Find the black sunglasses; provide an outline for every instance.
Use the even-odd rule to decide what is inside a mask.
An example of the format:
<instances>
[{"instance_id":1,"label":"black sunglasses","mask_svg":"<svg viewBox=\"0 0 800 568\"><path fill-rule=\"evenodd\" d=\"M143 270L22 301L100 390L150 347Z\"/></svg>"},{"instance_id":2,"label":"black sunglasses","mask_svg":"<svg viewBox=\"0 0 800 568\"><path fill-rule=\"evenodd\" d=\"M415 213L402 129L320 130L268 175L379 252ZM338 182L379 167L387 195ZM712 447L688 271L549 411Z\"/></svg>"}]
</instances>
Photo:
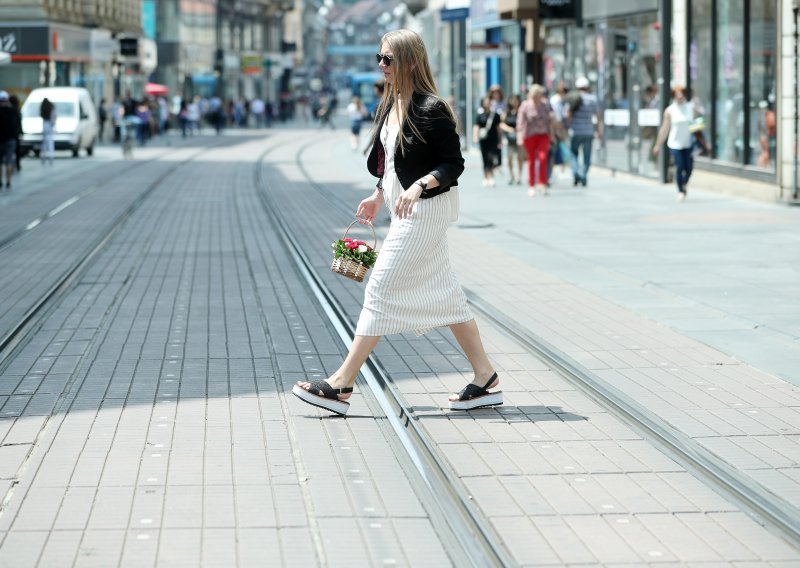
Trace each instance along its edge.
<instances>
[{"instance_id":1,"label":"black sunglasses","mask_svg":"<svg viewBox=\"0 0 800 568\"><path fill-rule=\"evenodd\" d=\"M391 65L394 59L393 57L387 55L383 55L377 52L376 57L376 61L379 65L382 61L383 62L386 67L387 65L387 67Z\"/></svg>"}]
</instances>

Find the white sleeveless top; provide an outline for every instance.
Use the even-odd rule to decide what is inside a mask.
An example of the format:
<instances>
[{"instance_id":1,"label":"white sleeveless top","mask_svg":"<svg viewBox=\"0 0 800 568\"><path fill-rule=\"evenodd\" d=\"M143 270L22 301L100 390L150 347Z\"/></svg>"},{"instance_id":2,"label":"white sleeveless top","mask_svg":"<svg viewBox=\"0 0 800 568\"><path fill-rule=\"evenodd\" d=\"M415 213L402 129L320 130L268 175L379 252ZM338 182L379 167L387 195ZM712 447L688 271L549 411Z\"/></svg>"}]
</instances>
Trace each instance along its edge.
<instances>
[{"instance_id":1,"label":"white sleeveless top","mask_svg":"<svg viewBox=\"0 0 800 568\"><path fill-rule=\"evenodd\" d=\"M667 146L671 149L686 149L691 147L691 134L689 127L693 119L693 108L691 103L687 102L681 104L673 103L667 107L666 111L670 119L670 128L667 141Z\"/></svg>"}]
</instances>

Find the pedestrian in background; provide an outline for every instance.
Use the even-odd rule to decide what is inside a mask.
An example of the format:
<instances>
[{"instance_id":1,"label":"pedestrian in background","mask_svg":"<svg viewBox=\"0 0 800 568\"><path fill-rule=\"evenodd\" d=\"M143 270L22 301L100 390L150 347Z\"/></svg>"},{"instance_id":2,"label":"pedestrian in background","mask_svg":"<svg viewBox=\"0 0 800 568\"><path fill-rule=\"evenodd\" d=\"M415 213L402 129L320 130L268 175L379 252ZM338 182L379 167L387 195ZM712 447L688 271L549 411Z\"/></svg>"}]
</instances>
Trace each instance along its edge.
<instances>
[{"instance_id":1,"label":"pedestrian in background","mask_svg":"<svg viewBox=\"0 0 800 568\"><path fill-rule=\"evenodd\" d=\"M528 195L534 197L537 192L537 179L541 188L540 190L543 195L547 195L548 180L547 175L547 166L551 139L555 133L555 118L545 97L546 91L542 85L534 84L529 89L527 99L521 104L518 114L517 124L518 140L522 139L527 153L528 161Z\"/></svg>"},{"instance_id":2,"label":"pedestrian in background","mask_svg":"<svg viewBox=\"0 0 800 568\"><path fill-rule=\"evenodd\" d=\"M692 147L693 137L689 127L694 118L694 109L692 104L688 101L685 88L681 86L675 86L672 90L672 103L665 109L660 130L653 151L654 156L658 154L665 139L675 164L675 179L678 190L678 200L683 201L687 194L687 185L693 169Z\"/></svg>"},{"instance_id":3,"label":"pedestrian in background","mask_svg":"<svg viewBox=\"0 0 800 568\"><path fill-rule=\"evenodd\" d=\"M384 203L392 213L390 226L365 291L365 298L352 345L344 362L327 380L299 381L293 388L293 393L304 401L339 414L345 414L350 406L347 402L360 369L383 335L415 330L422 333L436 327L449 326L473 367L474 379L457 395L451 396L448 402L451 409L464 410L503 403L502 393L487 391L500 383L486 355L477 326L450 264L446 235L449 224L458 214L457 180L465 168L453 111L437 93L423 41L416 32L398 29L384 35L377 55L387 86L373 131L373 142L367 163L368 170L379 179L374 193L359 204L356 214L369 222L375 219Z\"/></svg>"},{"instance_id":4,"label":"pedestrian in background","mask_svg":"<svg viewBox=\"0 0 800 568\"><path fill-rule=\"evenodd\" d=\"M385 88L385 83L384 79L377 79L373 85L373 90L374 100L367 107L368 115L370 120L374 121L376 117L376 111L379 104L382 99Z\"/></svg>"},{"instance_id":5,"label":"pedestrian in background","mask_svg":"<svg viewBox=\"0 0 800 568\"><path fill-rule=\"evenodd\" d=\"M489 88L486 96L488 96L490 100L490 105L491 111L497 115L498 119L498 134L500 134L500 130L499 126L501 123L500 118L507 111L507 106L501 85L497 84L492 84ZM493 177L494 179L494 173L502 166L502 140L501 138L499 145L494 168Z\"/></svg>"},{"instance_id":6,"label":"pedestrian in background","mask_svg":"<svg viewBox=\"0 0 800 568\"><path fill-rule=\"evenodd\" d=\"M481 106L473 127L473 143L479 145L481 153L483 166L483 187L495 187L494 172L500 161L500 141L499 132L500 116L491 110L491 99L487 96L482 99Z\"/></svg>"},{"instance_id":7,"label":"pedestrian in background","mask_svg":"<svg viewBox=\"0 0 800 568\"><path fill-rule=\"evenodd\" d=\"M490 100L490 106L491 110L499 115L499 116L506 112L507 108L507 104L504 97L504 92L502 88L499 84L494 84L489 87L486 97L487 95Z\"/></svg>"},{"instance_id":8,"label":"pedestrian in background","mask_svg":"<svg viewBox=\"0 0 800 568\"><path fill-rule=\"evenodd\" d=\"M187 110L188 130L190 135L199 134L200 132L200 122L202 114L200 104L201 104L201 100L199 96L195 96L191 102L187 106Z\"/></svg>"},{"instance_id":9,"label":"pedestrian in background","mask_svg":"<svg viewBox=\"0 0 800 568\"><path fill-rule=\"evenodd\" d=\"M509 185L517 184L521 184L522 172L525 150L518 144L517 129L518 112L521 102L519 95L511 95L507 102L507 109L501 117L500 128L503 132L505 139L505 143L509 172L510 176Z\"/></svg>"},{"instance_id":10,"label":"pedestrian in background","mask_svg":"<svg viewBox=\"0 0 800 568\"><path fill-rule=\"evenodd\" d=\"M320 107L317 113L320 123L320 128L327 125L333 130L335 127L332 118L334 108L331 97L323 96L320 100Z\"/></svg>"},{"instance_id":11,"label":"pedestrian in background","mask_svg":"<svg viewBox=\"0 0 800 568\"><path fill-rule=\"evenodd\" d=\"M555 119L558 124L556 135L556 143L551 145L549 160L548 179L551 179L554 165L560 166L559 171L562 176L564 173L564 164L569 160L569 156L565 156L563 151L561 142L568 142L567 127L567 112L568 106L566 98L568 90L564 82L560 81L555 93L551 96L549 100Z\"/></svg>"},{"instance_id":12,"label":"pedestrian in background","mask_svg":"<svg viewBox=\"0 0 800 568\"><path fill-rule=\"evenodd\" d=\"M573 181L576 186L580 183L586 187L588 172L591 162L592 144L595 136L602 139L603 133L602 118L599 111L599 106L596 96L589 92L590 84L586 77L579 77L575 84L577 92L573 98L568 98L568 121L571 132L571 150L573 158L572 164L573 170ZM578 155L580 150L582 157L582 167L579 167Z\"/></svg>"},{"instance_id":13,"label":"pedestrian in background","mask_svg":"<svg viewBox=\"0 0 800 568\"><path fill-rule=\"evenodd\" d=\"M106 99L102 98L99 104L98 109L98 118L99 124L98 139L102 142L104 139L104 135L105 125L108 117L106 105Z\"/></svg>"},{"instance_id":14,"label":"pedestrian in background","mask_svg":"<svg viewBox=\"0 0 800 568\"><path fill-rule=\"evenodd\" d=\"M353 96L347 108L348 117L350 122L351 140L351 147L353 150L357 150L359 146L359 137L363 120L368 114L361 100L358 96Z\"/></svg>"},{"instance_id":15,"label":"pedestrian in background","mask_svg":"<svg viewBox=\"0 0 800 568\"><path fill-rule=\"evenodd\" d=\"M19 132L20 119L17 111L11 106L9 93L2 89L0 92L0 170L4 170L6 175L5 187L7 191L11 190L12 183L12 178L16 161L16 143ZM2 171L0 171L0 187L2 187Z\"/></svg>"},{"instance_id":16,"label":"pedestrian in background","mask_svg":"<svg viewBox=\"0 0 800 568\"><path fill-rule=\"evenodd\" d=\"M263 128L264 124L265 116L265 104L263 100L259 97L255 97L250 103L250 113L254 116L255 120L255 126L258 128Z\"/></svg>"},{"instance_id":17,"label":"pedestrian in background","mask_svg":"<svg viewBox=\"0 0 800 568\"><path fill-rule=\"evenodd\" d=\"M11 93L9 100L10 105L16 112L18 123L16 140L15 141L15 167L17 172L21 171L21 159L23 156L20 142L20 138L23 132L22 127L21 107L19 99L17 95Z\"/></svg>"},{"instance_id":18,"label":"pedestrian in background","mask_svg":"<svg viewBox=\"0 0 800 568\"><path fill-rule=\"evenodd\" d=\"M180 100L179 107L177 115L180 128L181 128L181 134L184 139L187 137L187 131L189 127L188 106L187 102L184 100Z\"/></svg>"},{"instance_id":19,"label":"pedestrian in background","mask_svg":"<svg viewBox=\"0 0 800 568\"><path fill-rule=\"evenodd\" d=\"M44 166L48 161L52 167L54 156L54 131L57 118L56 110L54 105L49 99L45 97L40 106L40 114L42 121L42 144L40 150L41 162Z\"/></svg>"},{"instance_id":20,"label":"pedestrian in background","mask_svg":"<svg viewBox=\"0 0 800 568\"><path fill-rule=\"evenodd\" d=\"M112 139L112 143L119 143L121 140L121 122L124 115L124 109L123 104L119 97L116 97L111 108L111 122L113 130Z\"/></svg>"}]
</instances>

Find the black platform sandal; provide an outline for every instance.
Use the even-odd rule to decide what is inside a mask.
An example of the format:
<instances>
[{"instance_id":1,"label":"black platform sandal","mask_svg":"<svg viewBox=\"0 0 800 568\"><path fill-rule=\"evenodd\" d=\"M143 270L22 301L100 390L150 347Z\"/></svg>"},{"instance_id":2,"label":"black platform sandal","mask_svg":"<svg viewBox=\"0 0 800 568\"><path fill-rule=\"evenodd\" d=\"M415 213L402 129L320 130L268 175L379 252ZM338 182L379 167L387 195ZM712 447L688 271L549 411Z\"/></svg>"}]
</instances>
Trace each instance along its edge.
<instances>
[{"instance_id":1,"label":"black platform sandal","mask_svg":"<svg viewBox=\"0 0 800 568\"><path fill-rule=\"evenodd\" d=\"M341 394L353 393L353 387L347 387L335 389L322 379L316 381L310 381L310 386L308 390L296 384L292 389L292 393L305 402L343 416L346 415L350 405L348 401L339 400L338 395Z\"/></svg>"},{"instance_id":2,"label":"black platform sandal","mask_svg":"<svg viewBox=\"0 0 800 568\"><path fill-rule=\"evenodd\" d=\"M498 378L495 372L483 387L470 383L460 392L458 400L454 401L449 401L449 408L452 410L470 410L478 408L497 406L503 404L503 396L502 391L490 392L488 390L489 386Z\"/></svg>"}]
</instances>

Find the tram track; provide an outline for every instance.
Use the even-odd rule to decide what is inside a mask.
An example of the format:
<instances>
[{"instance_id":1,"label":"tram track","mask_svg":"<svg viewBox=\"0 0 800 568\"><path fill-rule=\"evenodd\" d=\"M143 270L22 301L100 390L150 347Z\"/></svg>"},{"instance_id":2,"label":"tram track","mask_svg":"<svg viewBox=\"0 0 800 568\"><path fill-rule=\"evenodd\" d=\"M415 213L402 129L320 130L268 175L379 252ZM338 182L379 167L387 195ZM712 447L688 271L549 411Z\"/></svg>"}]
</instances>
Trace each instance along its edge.
<instances>
[{"instance_id":1,"label":"tram track","mask_svg":"<svg viewBox=\"0 0 800 568\"><path fill-rule=\"evenodd\" d=\"M739 474L694 441L676 432L621 393L613 390L563 353L498 310L478 294L466 290L471 306L491 323L545 361L577 387L615 415L623 419L645 438L748 511L773 527L795 543L800 543L800 516L778 497L753 487ZM455 565L492 566L512 566L516 564L491 525L472 499L468 491L430 440L414 411L404 400L400 391L377 357L371 357L363 374L362 395L369 398L369 407L381 409L418 475L433 524L439 535L447 543ZM62 297L72 289L81 276L130 218L164 181L179 168L217 146L212 146L179 163L150 184L140 195L115 218L109 229L94 242L87 253L73 263L16 327L16 334L7 334L0 345L0 369L40 324ZM317 299L344 343L350 343L355 327L345 310L328 288L314 264L303 251L294 235L295 229L276 213L280 208L266 190L262 176L265 158L274 147L264 151L256 162L254 180L265 213L275 225L297 269ZM320 141L305 143L297 152L295 162L311 187L345 218L352 215L352 210L327 188L315 182L303 163L302 154ZM0 505L0 515L5 507L3 501Z\"/></svg>"},{"instance_id":2,"label":"tram track","mask_svg":"<svg viewBox=\"0 0 800 568\"><path fill-rule=\"evenodd\" d=\"M43 223L54 217L79 201L95 193L107 185L114 180L129 173L142 166L155 161L164 156L164 153L158 156L150 159L139 161L132 161L130 167L118 171L114 171L95 182L89 187L84 189L69 197L59 204L38 216L32 219L16 230L0 239L0 252L21 238L27 235L34 229L41 227ZM171 151L176 151L184 149L179 147L170 148Z\"/></svg>"},{"instance_id":3,"label":"tram track","mask_svg":"<svg viewBox=\"0 0 800 568\"><path fill-rule=\"evenodd\" d=\"M88 250L77 258L57 277L52 285L41 295L35 301L20 320L10 330L4 330L0 343L0 374L40 328L52 310L56 309L62 299L72 291L82 276L103 251L112 239L122 230L126 223L157 189L177 170L194 161L201 155L219 146L214 145L201 149L161 174L154 180L127 206L117 215L103 234L97 237ZM0 495L0 518L5 513L14 494L19 481L29 467L34 452L30 451L13 476L13 480L5 494ZM63 403L71 385L71 380L59 396L50 415L41 427L31 447L37 447L46 431L51 418ZM97 187L92 192L101 189Z\"/></svg>"},{"instance_id":4,"label":"tram track","mask_svg":"<svg viewBox=\"0 0 800 568\"><path fill-rule=\"evenodd\" d=\"M790 503L762 486L755 484L733 466L650 411L643 405L598 377L566 354L500 311L473 290L465 289L470 306L494 327L515 340L529 352L542 360L574 386L612 414L621 419L640 435L716 491L732 501L764 525L800 548L800 511ZM418 420L413 411L404 401L389 375L382 372L378 359L371 359L370 370L379 372L378 388L397 396L393 401L393 410L409 428ZM296 164L312 187L334 209L350 217L354 211L328 189L315 181L302 160L302 154L318 142L310 142L298 151ZM309 271L319 287L325 285L299 249L296 261L303 264L302 271ZM344 341L351 341L353 327L339 307L336 313L350 333ZM291 235L291 230L283 224L284 234ZM414 435L426 438L426 434L415 431ZM331 298L324 301L336 303L335 299ZM443 459L435 455L432 459Z\"/></svg>"},{"instance_id":5,"label":"tram track","mask_svg":"<svg viewBox=\"0 0 800 568\"><path fill-rule=\"evenodd\" d=\"M17 350L25 344L25 339L32 334L49 311L49 307L56 305L59 299L69 292L76 281L130 217L163 182L178 169L191 162L204 153L217 146L205 147L161 174L147 186L135 200L118 213L105 232L97 237L83 254L70 263L66 268L40 296L34 300L22 316L8 329L0 330L0 373L5 368L6 364ZM116 172L73 196L48 212L30 222L23 228L10 235L0 243L0 253L29 234L31 230L42 226L43 222L53 217L81 200L102 189L107 184L133 168L120 172ZM137 167L143 163L137 162Z\"/></svg>"}]
</instances>

